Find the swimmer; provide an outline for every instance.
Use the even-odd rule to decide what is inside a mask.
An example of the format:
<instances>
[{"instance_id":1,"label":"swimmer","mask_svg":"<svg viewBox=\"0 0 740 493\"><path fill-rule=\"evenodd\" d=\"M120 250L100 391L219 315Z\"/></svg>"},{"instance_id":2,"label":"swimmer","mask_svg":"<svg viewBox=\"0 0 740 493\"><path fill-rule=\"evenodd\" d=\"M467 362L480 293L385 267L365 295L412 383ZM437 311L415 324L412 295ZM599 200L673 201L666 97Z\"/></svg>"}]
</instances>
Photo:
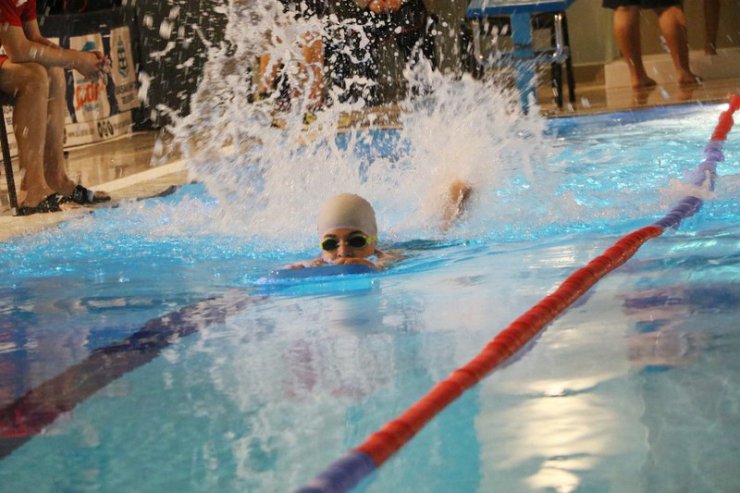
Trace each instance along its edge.
<instances>
[{"instance_id":1,"label":"swimmer","mask_svg":"<svg viewBox=\"0 0 740 493\"><path fill-rule=\"evenodd\" d=\"M328 200L323 206L319 214L318 225L318 232L320 236L321 255L315 259L290 265L287 269L297 269L332 264L358 264L380 269L384 269L404 258L403 252L399 250L382 251L377 247L378 241L377 223L373 207L367 200L355 194L343 193ZM445 232L464 212L467 202L471 194L471 187L460 181L455 181L450 187L446 203L443 209L443 221L442 228Z\"/></svg>"}]
</instances>

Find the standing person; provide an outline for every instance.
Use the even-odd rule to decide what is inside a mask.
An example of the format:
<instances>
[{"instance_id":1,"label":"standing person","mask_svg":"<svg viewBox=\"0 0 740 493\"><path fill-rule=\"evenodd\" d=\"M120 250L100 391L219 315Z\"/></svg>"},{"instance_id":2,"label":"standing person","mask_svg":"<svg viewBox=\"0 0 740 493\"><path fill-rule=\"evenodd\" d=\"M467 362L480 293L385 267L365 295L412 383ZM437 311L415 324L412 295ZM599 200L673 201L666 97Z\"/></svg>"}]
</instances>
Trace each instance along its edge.
<instances>
[{"instance_id":1,"label":"standing person","mask_svg":"<svg viewBox=\"0 0 740 493\"><path fill-rule=\"evenodd\" d=\"M613 9L613 30L619 48L629 67L632 87L638 89L655 86L656 82L647 74L643 64L640 34L640 9L653 9L657 15L661 32L668 46L676 73L676 80L679 85L695 84L702 81L690 70L689 61L689 54L685 16L680 0L603 0L603 7Z\"/></svg>"},{"instance_id":2,"label":"standing person","mask_svg":"<svg viewBox=\"0 0 740 493\"><path fill-rule=\"evenodd\" d=\"M64 120L66 108L66 82L64 69L74 69L86 77L94 77L109 71L109 64L101 52L84 52L61 48L42 36L36 17L36 0L0 0L0 44L8 55L0 55L0 91L16 98L13 119L21 170L23 174L20 189L18 215L25 215L62 211L60 204L69 201L84 205L110 200L110 196L102 192L94 192L72 181L66 174L63 147Z\"/></svg>"}]
</instances>

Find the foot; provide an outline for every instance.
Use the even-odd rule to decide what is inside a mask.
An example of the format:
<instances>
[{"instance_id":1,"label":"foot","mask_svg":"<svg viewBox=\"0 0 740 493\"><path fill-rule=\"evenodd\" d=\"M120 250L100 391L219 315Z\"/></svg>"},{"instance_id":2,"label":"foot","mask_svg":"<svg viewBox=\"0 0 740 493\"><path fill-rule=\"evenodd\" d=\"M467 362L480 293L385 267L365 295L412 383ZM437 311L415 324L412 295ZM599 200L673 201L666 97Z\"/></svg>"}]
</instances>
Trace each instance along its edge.
<instances>
[{"instance_id":1,"label":"foot","mask_svg":"<svg viewBox=\"0 0 740 493\"><path fill-rule=\"evenodd\" d=\"M72 193L64 197L64 202L73 202L82 205L88 205L110 201L111 199L110 195L105 192L91 190L81 185L76 185Z\"/></svg>"},{"instance_id":2,"label":"foot","mask_svg":"<svg viewBox=\"0 0 740 493\"><path fill-rule=\"evenodd\" d=\"M22 185L18 195L18 204L21 206L35 207L50 196L56 194L56 191L46 186L39 188L35 188L32 190L24 190Z\"/></svg>"},{"instance_id":3,"label":"foot","mask_svg":"<svg viewBox=\"0 0 740 493\"><path fill-rule=\"evenodd\" d=\"M646 75L637 77L632 80L632 88L638 90L650 88L655 87L658 83L653 79Z\"/></svg>"},{"instance_id":4,"label":"foot","mask_svg":"<svg viewBox=\"0 0 740 493\"><path fill-rule=\"evenodd\" d=\"M60 205L63 196L55 193L53 193L33 205L29 205L29 201L24 201L18 208L16 212L17 216L26 216L38 213L45 213L62 212Z\"/></svg>"},{"instance_id":5,"label":"foot","mask_svg":"<svg viewBox=\"0 0 740 493\"><path fill-rule=\"evenodd\" d=\"M649 98L652 93L656 90L658 86L651 86L643 88L633 89L634 103L640 105L647 104Z\"/></svg>"},{"instance_id":6,"label":"foot","mask_svg":"<svg viewBox=\"0 0 740 493\"><path fill-rule=\"evenodd\" d=\"M703 79L695 74L689 71L681 71L678 75L677 83L682 86L689 85L695 85L703 83Z\"/></svg>"}]
</instances>

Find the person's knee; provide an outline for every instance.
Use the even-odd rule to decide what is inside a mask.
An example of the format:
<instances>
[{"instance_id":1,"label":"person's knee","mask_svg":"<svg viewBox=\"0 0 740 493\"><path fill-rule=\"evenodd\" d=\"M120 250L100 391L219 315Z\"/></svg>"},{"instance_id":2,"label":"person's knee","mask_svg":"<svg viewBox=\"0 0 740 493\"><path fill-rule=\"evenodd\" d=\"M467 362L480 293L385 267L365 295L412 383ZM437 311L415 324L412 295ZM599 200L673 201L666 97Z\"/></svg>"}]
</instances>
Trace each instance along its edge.
<instances>
[{"instance_id":1,"label":"person's knee","mask_svg":"<svg viewBox=\"0 0 740 493\"><path fill-rule=\"evenodd\" d=\"M670 16L679 16L679 17L684 15L683 7L680 5L671 5L673 6L661 7L653 9L656 14L659 18L667 14Z\"/></svg>"},{"instance_id":2,"label":"person's knee","mask_svg":"<svg viewBox=\"0 0 740 493\"><path fill-rule=\"evenodd\" d=\"M19 89L19 95L28 94L43 94L45 97L49 90L50 78L46 68L40 64L32 63L24 63L18 71L20 80Z\"/></svg>"},{"instance_id":3,"label":"person's knee","mask_svg":"<svg viewBox=\"0 0 740 493\"><path fill-rule=\"evenodd\" d=\"M53 83L65 83L65 75L64 70L60 67L52 67L47 69L48 76L49 80Z\"/></svg>"},{"instance_id":4,"label":"person's knee","mask_svg":"<svg viewBox=\"0 0 740 493\"><path fill-rule=\"evenodd\" d=\"M64 70L60 67L54 67L47 69L48 79L50 85L51 91L64 91L66 88L66 79Z\"/></svg>"}]
</instances>

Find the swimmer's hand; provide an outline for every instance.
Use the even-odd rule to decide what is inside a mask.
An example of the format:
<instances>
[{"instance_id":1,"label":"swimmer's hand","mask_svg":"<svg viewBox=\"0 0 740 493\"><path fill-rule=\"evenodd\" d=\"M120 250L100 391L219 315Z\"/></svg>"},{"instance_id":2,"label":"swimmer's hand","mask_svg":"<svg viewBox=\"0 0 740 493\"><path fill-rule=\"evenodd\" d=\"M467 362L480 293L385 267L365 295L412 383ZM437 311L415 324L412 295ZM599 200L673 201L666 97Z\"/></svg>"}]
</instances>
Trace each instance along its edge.
<instances>
[{"instance_id":1,"label":"swimmer's hand","mask_svg":"<svg viewBox=\"0 0 740 493\"><path fill-rule=\"evenodd\" d=\"M300 269L332 264L334 265L353 264L369 266L378 269L382 267L378 264L374 263L364 258L356 258L353 257L349 258L339 258L330 263L320 258L314 259L309 261L301 262L289 265L283 268L288 270Z\"/></svg>"},{"instance_id":2,"label":"swimmer's hand","mask_svg":"<svg viewBox=\"0 0 740 493\"><path fill-rule=\"evenodd\" d=\"M289 265L284 268L287 269L301 269L311 267L316 267L321 265L325 265L327 263L323 259L319 258L308 261L301 262Z\"/></svg>"},{"instance_id":3,"label":"swimmer's hand","mask_svg":"<svg viewBox=\"0 0 740 493\"><path fill-rule=\"evenodd\" d=\"M336 259L333 263L337 265L352 264L362 265L375 268L377 269L379 267L374 263L364 258L357 258L351 257L349 258L340 258Z\"/></svg>"}]
</instances>

